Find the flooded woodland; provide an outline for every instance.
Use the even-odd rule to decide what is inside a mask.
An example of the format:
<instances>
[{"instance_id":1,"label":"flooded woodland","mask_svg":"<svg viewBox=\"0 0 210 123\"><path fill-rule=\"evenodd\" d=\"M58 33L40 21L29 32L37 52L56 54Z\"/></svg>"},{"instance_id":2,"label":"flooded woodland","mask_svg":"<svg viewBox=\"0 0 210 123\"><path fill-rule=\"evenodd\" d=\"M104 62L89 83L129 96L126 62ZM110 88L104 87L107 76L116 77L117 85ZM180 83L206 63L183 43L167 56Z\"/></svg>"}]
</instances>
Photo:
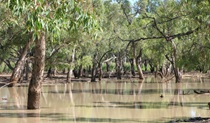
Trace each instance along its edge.
<instances>
[{"instance_id":1,"label":"flooded woodland","mask_svg":"<svg viewBox=\"0 0 210 123\"><path fill-rule=\"evenodd\" d=\"M206 123L210 122L210 12L210 0L0 0L0 123L140 123L138 122L153 123L164 122L168 123L191 122Z\"/></svg>"},{"instance_id":2,"label":"flooded woodland","mask_svg":"<svg viewBox=\"0 0 210 123\"><path fill-rule=\"evenodd\" d=\"M174 83L173 81L165 82L160 82L160 80L156 79L152 76L147 76L143 82L137 79L124 79L120 81L114 79L106 80L99 82L79 82L66 83L61 80L56 80L61 82L56 82L53 79L51 83L43 84L41 94L41 108L38 110L27 110L27 93L28 85L24 83L12 88L4 87L0 89L0 121L3 123L11 122L16 123L60 123L106 123L112 122L117 123L129 123L148 122L152 123L157 122L166 122L170 123L179 122L209 122L210 112L208 104L210 101L209 94L210 78L202 78L201 82L199 78L193 77L184 77L182 83Z\"/></svg>"}]
</instances>

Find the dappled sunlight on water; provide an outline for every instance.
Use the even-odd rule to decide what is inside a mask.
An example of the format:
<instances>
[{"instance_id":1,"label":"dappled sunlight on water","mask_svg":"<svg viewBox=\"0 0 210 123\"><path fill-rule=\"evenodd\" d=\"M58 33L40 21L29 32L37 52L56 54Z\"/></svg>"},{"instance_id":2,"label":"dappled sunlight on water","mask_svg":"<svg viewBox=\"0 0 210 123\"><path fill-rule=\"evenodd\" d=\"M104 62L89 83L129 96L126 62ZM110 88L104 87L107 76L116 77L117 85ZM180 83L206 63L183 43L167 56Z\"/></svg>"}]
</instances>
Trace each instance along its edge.
<instances>
[{"instance_id":1,"label":"dappled sunlight on water","mask_svg":"<svg viewBox=\"0 0 210 123\"><path fill-rule=\"evenodd\" d=\"M122 122L126 123L145 122L178 122L183 119L202 118L210 118L210 111L208 108L208 102L210 102L209 93L201 94L195 94L195 90L199 91L203 90L207 91L210 86L209 81L201 82L193 82L187 78L183 83L176 84L172 82L167 83L145 82L132 81L106 82L87 83L81 82L66 84L44 85L42 89L41 98L41 109L36 111L30 110L26 110L27 92L27 87L4 88L0 89L0 121L3 123L11 123L15 122L22 123L50 123L54 122L59 123L63 122L74 123L89 123Z\"/></svg>"}]
</instances>

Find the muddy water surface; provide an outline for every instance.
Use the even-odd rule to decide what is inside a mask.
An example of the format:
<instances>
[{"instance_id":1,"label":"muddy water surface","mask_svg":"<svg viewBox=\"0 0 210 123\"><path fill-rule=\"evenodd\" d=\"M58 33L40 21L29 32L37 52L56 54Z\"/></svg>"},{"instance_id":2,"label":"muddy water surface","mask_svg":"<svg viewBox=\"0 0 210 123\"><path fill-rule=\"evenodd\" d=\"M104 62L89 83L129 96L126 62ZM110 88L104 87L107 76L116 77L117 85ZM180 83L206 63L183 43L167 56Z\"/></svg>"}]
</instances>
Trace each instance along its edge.
<instances>
[{"instance_id":1,"label":"muddy water surface","mask_svg":"<svg viewBox=\"0 0 210 123\"><path fill-rule=\"evenodd\" d=\"M207 120L210 116L210 111L208 107L208 102L210 102L210 96L208 93L202 94L196 94L195 92L207 92L210 87L210 82L208 79L202 82L193 81L190 79L185 79L183 83L177 84L173 82L165 83L160 83L148 81L141 82L135 81L105 82L89 83L80 82L67 84L44 85L42 89L41 98L41 110L26 110L27 92L27 87L23 86L12 88L4 88L0 89L0 123L107 123L111 122L118 123L159 122L194 122L203 120Z\"/></svg>"}]
</instances>

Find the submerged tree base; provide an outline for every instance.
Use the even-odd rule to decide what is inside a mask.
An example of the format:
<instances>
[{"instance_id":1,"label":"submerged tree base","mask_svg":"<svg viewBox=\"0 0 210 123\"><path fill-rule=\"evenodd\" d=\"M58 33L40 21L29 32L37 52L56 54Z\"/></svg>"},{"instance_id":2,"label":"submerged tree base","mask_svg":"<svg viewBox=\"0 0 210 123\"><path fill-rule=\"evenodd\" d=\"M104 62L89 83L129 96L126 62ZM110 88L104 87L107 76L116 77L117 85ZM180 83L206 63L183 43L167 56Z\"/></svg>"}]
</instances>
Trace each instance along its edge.
<instances>
[{"instance_id":1,"label":"submerged tree base","mask_svg":"<svg viewBox=\"0 0 210 123\"><path fill-rule=\"evenodd\" d=\"M29 87L30 92L28 94L28 102L27 109L33 110L41 108L40 107L40 97L41 93L40 92L42 91L36 91L34 87L33 89Z\"/></svg>"}]
</instances>

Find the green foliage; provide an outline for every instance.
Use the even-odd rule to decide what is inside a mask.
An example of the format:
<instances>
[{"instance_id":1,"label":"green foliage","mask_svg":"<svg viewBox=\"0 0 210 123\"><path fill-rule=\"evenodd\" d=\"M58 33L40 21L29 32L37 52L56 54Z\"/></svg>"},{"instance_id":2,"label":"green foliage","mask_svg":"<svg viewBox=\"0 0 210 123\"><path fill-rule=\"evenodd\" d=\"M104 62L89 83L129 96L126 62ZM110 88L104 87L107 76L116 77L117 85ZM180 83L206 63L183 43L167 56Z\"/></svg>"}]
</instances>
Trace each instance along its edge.
<instances>
[{"instance_id":1,"label":"green foliage","mask_svg":"<svg viewBox=\"0 0 210 123\"><path fill-rule=\"evenodd\" d=\"M114 62L110 62L109 65L110 72L111 71L115 71L116 64ZM102 69L105 73L107 71L107 67L105 63L103 63L102 65Z\"/></svg>"},{"instance_id":2,"label":"green foliage","mask_svg":"<svg viewBox=\"0 0 210 123\"><path fill-rule=\"evenodd\" d=\"M33 37L36 38L43 31L48 31L58 35L61 31L62 29L69 30L74 30L76 29L82 24L84 28L89 30L94 26L95 22L92 18L89 13L85 12L82 11L80 3L73 0L57 1L58 0L48 1L38 0L34 1L22 0L23 1L15 0L9 0L8 3L8 7L12 10L13 14L17 16L21 19L21 18L25 18L25 24L29 32L33 32Z\"/></svg>"},{"instance_id":3,"label":"green foliage","mask_svg":"<svg viewBox=\"0 0 210 123\"><path fill-rule=\"evenodd\" d=\"M77 65L75 66L79 66L82 65L84 69L85 68L89 68L87 67L92 66L92 60L91 56L83 56L82 59L77 60L77 64L76 62Z\"/></svg>"},{"instance_id":4,"label":"green foliage","mask_svg":"<svg viewBox=\"0 0 210 123\"><path fill-rule=\"evenodd\" d=\"M96 61L101 62L119 54L122 59L127 58L132 58L142 50L142 60L147 60L151 62L153 66L160 66L167 62L166 55L173 56L173 48L170 42L166 41L164 37L160 39L161 38L146 40L142 40L135 42L136 54L134 54L133 47L129 45L129 41L141 38L164 36L160 33L161 32L168 36L184 33L199 28L195 32L186 36L180 36L173 39L176 46L176 60L177 67L186 69L187 70L201 70L206 71L210 66L209 52L210 48L209 39L210 41L210 14L209 16L210 5L209 0L137 0L133 6L128 0L87 0L85 4L82 0L38 0L34 1L26 0L10 0L6 1L2 1L0 4L0 59L9 60L14 64L17 59L21 50L30 38L30 33L33 33L33 39L39 38L40 32L46 32L47 45L46 54L46 59L50 57L46 64L48 66L57 66L59 69L72 67L73 68L81 65L85 68L92 65L93 57L96 53L97 56ZM130 70L130 63L126 63L124 66L124 70ZM75 61L73 62L72 57L74 48L75 50ZM154 18L160 31L156 30L154 23ZM115 64L112 59L111 69L115 69ZM52 57L51 55L56 49L60 49ZM107 52L109 52L102 58L102 56ZM103 63L103 68L105 71L105 66Z\"/></svg>"},{"instance_id":5,"label":"green foliage","mask_svg":"<svg viewBox=\"0 0 210 123\"><path fill-rule=\"evenodd\" d=\"M126 71L130 71L131 69L130 63L124 63L123 66L123 70ZM135 69L136 71L136 68Z\"/></svg>"}]
</instances>

